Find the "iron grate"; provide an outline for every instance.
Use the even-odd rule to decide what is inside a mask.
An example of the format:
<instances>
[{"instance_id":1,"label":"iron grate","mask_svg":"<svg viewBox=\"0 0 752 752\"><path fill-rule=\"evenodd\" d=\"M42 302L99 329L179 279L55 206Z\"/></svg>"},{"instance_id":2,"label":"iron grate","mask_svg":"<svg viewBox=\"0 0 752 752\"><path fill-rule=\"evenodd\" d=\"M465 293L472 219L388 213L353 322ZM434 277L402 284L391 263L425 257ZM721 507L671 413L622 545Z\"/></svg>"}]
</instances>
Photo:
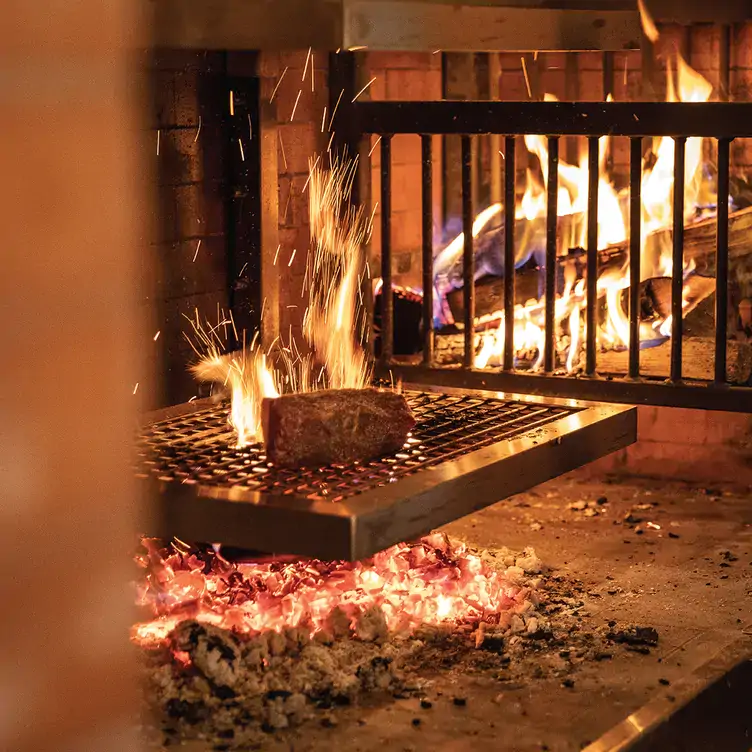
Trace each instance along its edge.
<instances>
[{"instance_id":1,"label":"iron grate","mask_svg":"<svg viewBox=\"0 0 752 752\"><path fill-rule=\"evenodd\" d=\"M497 442L510 439L579 411L582 408L462 395L407 392L406 396L418 422L402 452L369 462L294 470L275 468L265 457L261 444L236 449L233 445L233 434L227 422L228 403L147 425L138 440L138 476L187 484L245 488L254 491L319 500L337 501L398 480L403 477Z\"/></svg>"}]
</instances>

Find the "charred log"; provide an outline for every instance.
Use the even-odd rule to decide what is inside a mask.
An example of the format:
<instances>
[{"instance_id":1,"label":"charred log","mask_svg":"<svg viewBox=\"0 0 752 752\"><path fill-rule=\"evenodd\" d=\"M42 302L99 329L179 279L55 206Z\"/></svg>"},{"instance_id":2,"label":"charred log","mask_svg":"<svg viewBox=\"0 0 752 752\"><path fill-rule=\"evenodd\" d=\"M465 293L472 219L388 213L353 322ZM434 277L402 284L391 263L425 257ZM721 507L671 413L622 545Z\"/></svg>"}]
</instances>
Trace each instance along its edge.
<instances>
[{"instance_id":1,"label":"charred log","mask_svg":"<svg viewBox=\"0 0 752 752\"><path fill-rule=\"evenodd\" d=\"M395 355L408 355L417 353L422 350L422 296L415 292L394 286L392 293L394 320L396 324L393 335L393 351ZM381 354L381 317L383 289L374 297L374 350L377 357Z\"/></svg>"},{"instance_id":2,"label":"charred log","mask_svg":"<svg viewBox=\"0 0 752 752\"><path fill-rule=\"evenodd\" d=\"M275 465L292 468L321 466L366 460L399 451L416 422L404 397L396 392L373 389L344 389L290 394L273 399L264 399L262 405L262 421L264 440L267 456Z\"/></svg>"}]
</instances>

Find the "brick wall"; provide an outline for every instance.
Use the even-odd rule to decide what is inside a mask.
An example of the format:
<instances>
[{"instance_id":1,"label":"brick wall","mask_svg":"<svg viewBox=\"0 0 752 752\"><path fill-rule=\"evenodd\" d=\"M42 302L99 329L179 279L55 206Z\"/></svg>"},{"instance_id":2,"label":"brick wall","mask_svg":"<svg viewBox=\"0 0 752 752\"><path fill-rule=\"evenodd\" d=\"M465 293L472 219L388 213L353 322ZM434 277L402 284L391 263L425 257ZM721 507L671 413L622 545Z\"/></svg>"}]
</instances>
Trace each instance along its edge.
<instances>
[{"instance_id":1,"label":"brick wall","mask_svg":"<svg viewBox=\"0 0 752 752\"><path fill-rule=\"evenodd\" d=\"M607 474L624 474L701 483L711 486L715 484L728 484L752 489L752 417L742 414L683 409L640 406L638 410L638 442L630 447L589 465L580 473L590 477L598 477Z\"/></svg>"},{"instance_id":2,"label":"brick wall","mask_svg":"<svg viewBox=\"0 0 752 752\"><path fill-rule=\"evenodd\" d=\"M420 253L422 240L421 219L421 149L419 136L397 135L392 138L392 250L394 283L408 286L421 287ZM370 98L377 101L430 100L442 99L441 55L429 53L397 53L369 52L366 57L366 70L364 76L368 80L375 79L367 91ZM433 144L433 195L434 237L438 240L441 234L441 143L436 137ZM374 205L380 198L380 145L373 136L371 157L372 179L372 194ZM372 260L376 275L380 275L380 257L381 237L380 212L377 208L374 220L375 224L372 247Z\"/></svg>"},{"instance_id":3,"label":"brick wall","mask_svg":"<svg viewBox=\"0 0 752 752\"><path fill-rule=\"evenodd\" d=\"M224 167L221 116L211 84L212 78L222 75L225 64L223 55L216 52L160 51L155 54L150 71L153 99L149 157L157 175L158 193L153 210L154 236L151 249L156 262L142 286L154 325L154 332L144 345L151 369L164 376L154 387L158 404L182 402L197 394L199 388L186 368L196 357L182 333L188 328L185 316L193 316L197 309L201 318L216 322L218 308L228 310L227 265L223 192Z\"/></svg>"}]
</instances>

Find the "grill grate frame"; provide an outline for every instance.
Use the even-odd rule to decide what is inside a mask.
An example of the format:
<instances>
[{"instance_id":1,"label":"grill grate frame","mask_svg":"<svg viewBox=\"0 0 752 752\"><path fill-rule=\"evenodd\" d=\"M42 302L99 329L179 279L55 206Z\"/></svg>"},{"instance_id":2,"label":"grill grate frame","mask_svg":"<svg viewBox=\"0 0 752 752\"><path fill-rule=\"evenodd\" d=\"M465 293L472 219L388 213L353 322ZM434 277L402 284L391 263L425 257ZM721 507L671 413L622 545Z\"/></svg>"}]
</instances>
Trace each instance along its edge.
<instances>
[{"instance_id":1,"label":"grill grate frame","mask_svg":"<svg viewBox=\"0 0 752 752\"><path fill-rule=\"evenodd\" d=\"M145 425L137 443L139 459L137 475L180 484L212 486L303 498L314 501L340 501L442 463L452 460L494 443L506 441L580 411L583 407L536 403L466 394L441 394L425 392L410 392L405 395L417 419L417 424L404 450L396 454L361 463L294 470L273 467L266 459L261 444L239 448L233 446L233 434L227 422L229 405L225 402L189 413Z\"/></svg>"}]
</instances>

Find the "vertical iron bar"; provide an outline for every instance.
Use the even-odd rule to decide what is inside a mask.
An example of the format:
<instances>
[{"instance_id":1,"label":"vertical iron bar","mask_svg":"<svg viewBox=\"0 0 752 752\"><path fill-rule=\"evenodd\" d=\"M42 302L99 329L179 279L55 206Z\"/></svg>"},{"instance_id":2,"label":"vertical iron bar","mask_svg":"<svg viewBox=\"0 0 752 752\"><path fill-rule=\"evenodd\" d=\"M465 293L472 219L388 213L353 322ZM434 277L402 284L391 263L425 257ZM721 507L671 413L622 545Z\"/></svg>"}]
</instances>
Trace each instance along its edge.
<instances>
[{"instance_id":1,"label":"vertical iron bar","mask_svg":"<svg viewBox=\"0 0 752 752\"><path fill-rule=\"evenodd\" d=\"M515 295L515 215L516 193L515 189L516 169L515 155L516 147L516 138L508 135L505 139L505 174L504 197L504 303L505 327L503 366L505 370L512 370L514 366L514 317Z\"/></svg>"},{"instance_id":2,"label":"vertical iron bar","mask_svg":"<svg viewBox=\"0 0 752 752\"><path fill-rule=\"evenodd\" d=\"M463 364L465 368L471 368L474 360L474 330L475 308L475 291L474 287L475 265L472 230L473 223L472 164L472 144L470 136L464 135L461 139L461 154L462 158L461 171L462 204L463 248L463 286L464 308L464 355Z\"/></svg>"},{"instance_id":3,"label":"vertical iron bar","mask_svg":"<svg viewBox=\"0 0 752 752\"><path fill-rule=\"evenodd\" d=\"M433 205L432 174L433 167L432 156L432 137L428 135L421 135L422 169L422 275L423 297L423 363L431 366L433 359L434 338L433 323Z\"/></svg>"},{"instance_id":4,"label":"vertical iron bar","mask_svg":"<svg viewBox=\"0 0 752 752\"><path fill-rule=\"evenodd\" d=\"M384 363L389 363L393 354L393 326L392 262L391 253L391 135L384 135L381 140L381 273L382 279L381 302L381 357Z\"/></svg>"},{"instance_id":5,"label":"vertical iron bar","mask_svg":"<svg viewBox=\"0 0 752 752\"><path fill-rule=\"evenodd\" d=\"M588 185L587 208L587 273L586 284L587 288L586 309L586 375L594 375L596 370L597 296L598 262L598 216L599 156L599 137L588 137Z\"/></svg>"},{"instance_id":6,"label":"vertical iron bar","mask_svg":"<svg viewBox=\"0 0 752 752\"><path fill-rule=\"evenodd\" d=\"M630 155L629 244L630 283L629 294L629 370L628 374L630 378L639 378L640 342L640 321L639 288L641 272L641 216L642 138L635 137L630 139Z\"/></svg>"},{"instance_id":7,"label":"vertical iron bar","mask_svg":"<svg viewBox=\"0 0 752 752\"><path fill-rule=\"evenodd\" d=\"M715 384L726 384L727 368L726 364L727 352L728 281L728 212L730 145L730 139L718 139L718 179L717 202L717 236L716 259L716 299L715 322Z\"/></svg>"},{"instance_id":8,"label":"vertical iron bar","mask_svg":"<svg viewBox=\"0 0 752 752\"><path fill-rule=\"evenodd\" d=\"M676 382L681 380L682 368L682 323L683 261L684 229L684 213L685 193L684 186L686 137L678 137L674 139L675 148L673 194L673 244L672 267L672 313L670 371L670 379Z\"/></svg>"},{"instance_id":9,"label":"vertical iron bar","mask_svg":"<svg viewBox=\"0 0 752 752\"><path fill-rule=\"evenodd\" d=\"M548 173L547 202L545 268L545 332L544 355L544 368L546 372L554 371L555 361L555 309L557 234L559 137L551 135L548 139Z\"/></svg>"}]
</instances>

